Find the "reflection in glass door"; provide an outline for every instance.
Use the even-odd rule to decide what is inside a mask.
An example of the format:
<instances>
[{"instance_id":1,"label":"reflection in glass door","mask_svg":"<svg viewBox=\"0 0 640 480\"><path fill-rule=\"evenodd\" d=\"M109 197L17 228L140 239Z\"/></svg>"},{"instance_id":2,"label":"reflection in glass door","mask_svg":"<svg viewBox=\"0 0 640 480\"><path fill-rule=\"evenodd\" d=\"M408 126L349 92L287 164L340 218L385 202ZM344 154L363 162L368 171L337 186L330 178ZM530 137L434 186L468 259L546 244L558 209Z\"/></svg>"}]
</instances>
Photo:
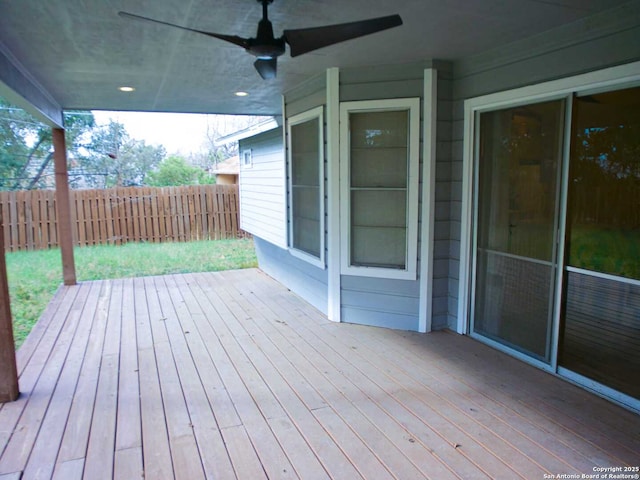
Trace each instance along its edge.
<instances>
[{"instance_id":1,"label":"reflection in glass door","mask_svg":"<svg viewBox=\"0 0 640 480\"><path fill-rule=\"evenodd\" d=\"M557 229L559 210L559 193L564 117L564 101L560 100L480 113L479 120L476 190L476 219L474 297L472 308L472 334L508 347L547 364L551 362L553 303L555 293Z\"/></svg>"},{"instance_id":2,"label":"reflection in glass door","mask_svg":"<svg viewBox=\"0 0 640 480\"><path fill-rule=\"evenodd\" d=\"M640 87L574 98L572 140L569 168L567 224L563 301L558 366L640 400Z\"/></svg>"}]
</instances>

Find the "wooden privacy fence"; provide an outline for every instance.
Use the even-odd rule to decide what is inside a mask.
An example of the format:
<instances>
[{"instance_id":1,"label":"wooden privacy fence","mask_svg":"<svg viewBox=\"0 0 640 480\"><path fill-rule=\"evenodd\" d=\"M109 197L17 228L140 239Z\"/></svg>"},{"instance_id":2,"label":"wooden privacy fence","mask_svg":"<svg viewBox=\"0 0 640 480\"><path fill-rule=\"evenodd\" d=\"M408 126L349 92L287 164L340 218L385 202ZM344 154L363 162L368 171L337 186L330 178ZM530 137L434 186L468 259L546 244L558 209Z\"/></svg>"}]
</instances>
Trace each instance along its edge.
<instances>
[{"instance_id":1,"label":"wooden privacy fence","mask_svg":"<svg viewBox=\"0 0 640 480\"><path fill-rule=\"evenodd\" d=\"M224 239L241 237L245 235L239 228L238 185L207 185L202 186L168 187L159 188L145 187L118 188L105 190L71 190L70 195L74 245L79 246L102 244L121 244L129 242L179 242L210 239ZM55 190L34 190L30 191L0 191L0 203L6 251L47 249L58 245Z\"/></svg>"}]
</instances>

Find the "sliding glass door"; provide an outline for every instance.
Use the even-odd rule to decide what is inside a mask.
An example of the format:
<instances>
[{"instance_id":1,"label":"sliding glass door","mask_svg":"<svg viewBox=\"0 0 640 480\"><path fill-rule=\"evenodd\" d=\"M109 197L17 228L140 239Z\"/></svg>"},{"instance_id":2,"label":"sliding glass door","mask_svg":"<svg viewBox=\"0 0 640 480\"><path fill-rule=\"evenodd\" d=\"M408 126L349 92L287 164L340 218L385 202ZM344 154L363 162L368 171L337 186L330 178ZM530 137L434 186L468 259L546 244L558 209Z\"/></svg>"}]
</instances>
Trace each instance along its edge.
<instances>
[{"instance_id":1,"label":"sliding glass door","mask_svg":"<svg viewBox=\"0 0 640 480\"><path fill-rule=\"evenodd\" d=\"M640 87L574 98L572 140L569 171L566 249L566 262L559 357L560 366L622 393L640 399Z\"/></svg>"},{"instance_id":2,"label":"sliding glass door","mask_svg":"<svg viewBox=\"0 0 640 480\"><path fill-rule=\"evenodd\" d=\"M475 112L473 269L470 305L470 328L475 337L543 367L569 377L629 405L640 405L640 206L640 87L569 95L563 99Z\"/></svg>"},{"instance_id":3,"label":"sliding glass door","mask_svg":"<svg viewBox=\"0 0 640 480\"><path fill-rule=\"evenodd\" d=\"M557 226L559 211L559 190L562 147L564 102L560 100L481 113L479 117L477 172L475 275L475 293L472 318L473 333L546 363L551 360L551 339L556 269Z\"/></svg>"}]
</instances>

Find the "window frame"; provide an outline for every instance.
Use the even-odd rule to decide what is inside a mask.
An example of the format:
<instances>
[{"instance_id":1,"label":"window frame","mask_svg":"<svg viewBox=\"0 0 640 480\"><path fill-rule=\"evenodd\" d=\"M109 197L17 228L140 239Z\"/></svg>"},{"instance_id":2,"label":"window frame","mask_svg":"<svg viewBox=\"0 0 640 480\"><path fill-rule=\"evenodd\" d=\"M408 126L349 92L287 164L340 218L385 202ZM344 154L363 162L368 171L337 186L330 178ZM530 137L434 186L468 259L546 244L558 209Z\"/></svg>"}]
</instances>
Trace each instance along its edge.
<instances>
[{"instance_id":1,"label":"window frame","mask_svg":"<svg viewBox=\"0 0 640 480\"><path fill-rule=\"evenodd\" d=\"M420 98L399 98L394 99L341 102L340 107L340 170L341 186L340 190L341 200L341 273L347 275L407 280L417 280L419 188L420 134ZM405 269L399 269L388 267L353 265L351 261L351 187L350 128L349 121L351 113L373 113L387 111L408 111L408 118L406 210Z\"/></svg>"},{"instance_id":2,"label":"window frame","mask_svg":"<svg viewBox=\"0 0 640 480\"><path fill-rule=\"evenodd\" d=\"M287 121L287 226L288 251L294 256L322 269L326 268L325 255L325 182L324 165L325 161L324 138L324 107L320 106L290 117ZM318 120L318 174L319 182L318 189L320 246L319 257L294 246L293 209L293 181L292 170L293 166L292 149L292 127L314 120Z\"/></svg>"},{"instance_id":3,"label":"window frame","mask_svg":"<svg viewBox=\"0 0 640 480\"><path fill-rule=\"evenodd\" d=\"M241 161L241 165L243 169L253 168L252 149L250 148L242 151Z\"/></svg>"}]
</instances>

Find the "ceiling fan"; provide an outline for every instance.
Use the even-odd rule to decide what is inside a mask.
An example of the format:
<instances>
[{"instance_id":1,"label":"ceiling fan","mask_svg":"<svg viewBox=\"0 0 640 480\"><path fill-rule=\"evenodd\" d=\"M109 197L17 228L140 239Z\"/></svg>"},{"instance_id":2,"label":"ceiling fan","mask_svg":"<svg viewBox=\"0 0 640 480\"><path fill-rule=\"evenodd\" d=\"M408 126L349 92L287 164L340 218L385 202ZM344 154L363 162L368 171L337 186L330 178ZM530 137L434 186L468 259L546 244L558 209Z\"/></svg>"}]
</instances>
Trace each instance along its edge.
<instances>
[{"instance_id":1,"label":"ceiling fan","mask_svg":"<svg viewBox=\"0 0 640 480\"><path fill-rule=\"evenodd\" d=\"M277 58L285 53L285 44L289 44L290 54L294 57L324 47L402 25L402 18L398 15L393 15L348 23L303 29L284 30L282 35L279 39L274 37L272 25L268 18L268 6L274 0L257 0L262 6L262 18L259 22L255 38L243 38L238 36L221 34L194 29L175 24L122 11L118 12L121 17L130 19L146 21L178 28L216 38L244 48L249 53L258 58L253 65L263 79L275 78L277 71Z\"/></svg>"}]
</instances>

